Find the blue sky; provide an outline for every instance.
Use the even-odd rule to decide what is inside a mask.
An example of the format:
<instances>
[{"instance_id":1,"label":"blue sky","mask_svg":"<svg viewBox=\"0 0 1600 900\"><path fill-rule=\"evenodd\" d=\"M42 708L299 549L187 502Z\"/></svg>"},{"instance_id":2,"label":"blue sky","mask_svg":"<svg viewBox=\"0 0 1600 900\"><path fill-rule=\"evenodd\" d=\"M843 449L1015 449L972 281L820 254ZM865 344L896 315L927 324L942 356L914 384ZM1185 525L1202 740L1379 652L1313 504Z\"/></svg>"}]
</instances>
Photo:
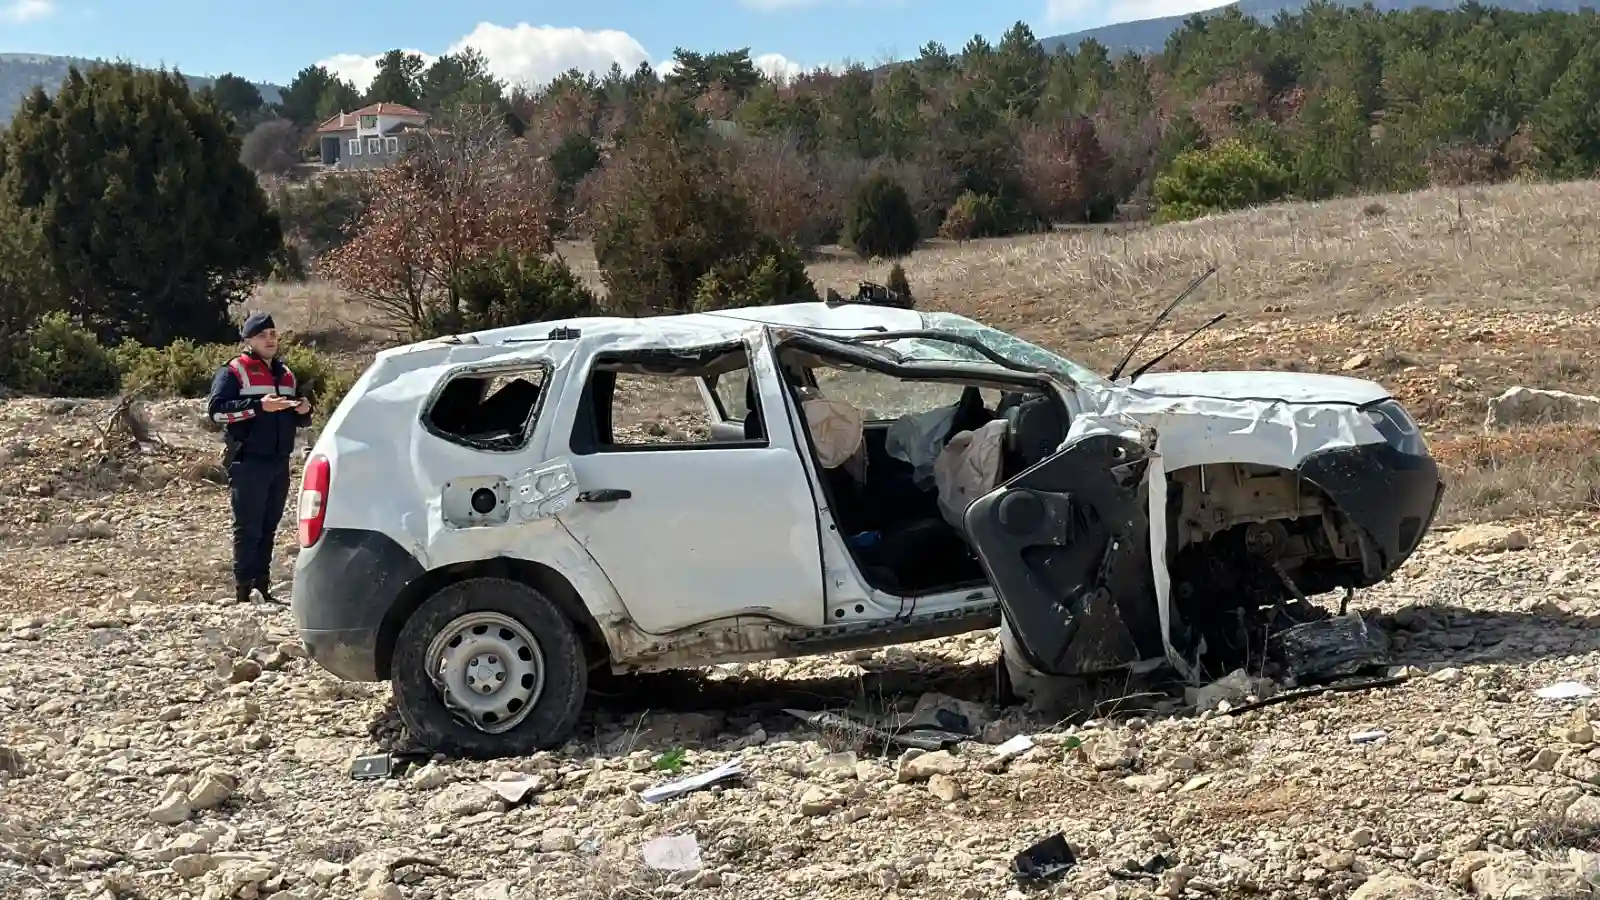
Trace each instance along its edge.
<instances>
[{"instance_id":1,"label":"blue sky","mask_svg":"<svg viewBox=\"0 0 1600 900\"><path fill-rule=\"evenodd\" d=\"M0 0L0 51L127 59L147 66L164 63L192 74L236 73L252 79L284 84L304 65L323 61L360 83L370 78L371 58L395 46L436 56L470 44L487 53L497 74L513 82L540 81L571 66L600 71L615 60L630 68L641 60L661 63L679 45L703 51L748 46L769 70L912 57L926 40L937 40L956 50L975 32L994 38L1017 19L1028 22L1041 37L1111 23L1217 6L1219 0L803 0L473 0L389 0L385 4L316 0L73 0Z\"/></svg>"}]
</instances>

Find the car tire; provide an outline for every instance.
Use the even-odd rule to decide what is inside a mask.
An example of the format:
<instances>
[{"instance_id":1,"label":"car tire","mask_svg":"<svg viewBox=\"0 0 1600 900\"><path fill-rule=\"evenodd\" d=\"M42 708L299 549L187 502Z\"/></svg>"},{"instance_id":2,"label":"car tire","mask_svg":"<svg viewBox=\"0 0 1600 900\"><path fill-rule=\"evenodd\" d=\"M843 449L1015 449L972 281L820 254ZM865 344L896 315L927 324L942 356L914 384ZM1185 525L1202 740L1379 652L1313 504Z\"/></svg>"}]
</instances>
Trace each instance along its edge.
<instances>
[{"instance_id":1,"label":"car tire","mask_svg":"<svg viewBox=\"0 0 1600 900\"><path fill-rule=\"evenodd\" d=\"M561 746L574 731L586 697L588 674L584 649L573 622L541 592L521 582L500 578L475 578L449 585L424 602L400 629L393 654L391 679L399 713L412 738L425 749L455 757L484 759L524 754ZM511 647L525 646L530 637L540 673L538 694L517 710L521 716L503 731L487 731L461 719L450 708L427 670L431 647L446 640L445 631L460 635L481 634L487 629L490 639L506 635ZM492 649L471 659L498 662ZM461 646L460 640L442 646Z\"/></svg>"}]
</instances>

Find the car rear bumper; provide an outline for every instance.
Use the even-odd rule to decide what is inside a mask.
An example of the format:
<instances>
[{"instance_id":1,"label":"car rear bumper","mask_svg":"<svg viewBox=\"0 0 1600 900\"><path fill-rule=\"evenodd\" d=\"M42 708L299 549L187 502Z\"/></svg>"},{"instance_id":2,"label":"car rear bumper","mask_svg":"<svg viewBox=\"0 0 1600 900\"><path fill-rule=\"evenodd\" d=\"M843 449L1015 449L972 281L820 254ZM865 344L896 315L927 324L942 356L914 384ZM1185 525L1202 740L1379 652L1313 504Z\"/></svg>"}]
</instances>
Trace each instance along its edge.
<instances>
[{"instance_id":1,"label":"car rear bumper","mask_svg":"<svg viewBox=\"0 0 1600 900\"><path fill-rule=\"evenodd\" d=\"M1339 510L1367 535L1375 552L1377 570L1366 573L1372 583L1388 577L1406 561L1425 537L1441 504L1445 487L1436 462L1430 457L1402 453L1385 443L1332 449L1316 453L1300 465L1300 474L1323 490Z\"/></svg>"},{"instance_id":2,"label":"car rear bumper","mask_svg":"<svg viewBox=\"0 0 1600 900\"><path fill-rule=\"evenodd\" d=\"M380 681L386 676L387 660L383 658L382 638L385 621L406 587L426 572L419 562L395 541L379 532L353 529L329 529L313 547L301 551L295 566L292 608L299 634L311 658L324 668L343 679L353 681Z\"/></svg>"}]
</instances>

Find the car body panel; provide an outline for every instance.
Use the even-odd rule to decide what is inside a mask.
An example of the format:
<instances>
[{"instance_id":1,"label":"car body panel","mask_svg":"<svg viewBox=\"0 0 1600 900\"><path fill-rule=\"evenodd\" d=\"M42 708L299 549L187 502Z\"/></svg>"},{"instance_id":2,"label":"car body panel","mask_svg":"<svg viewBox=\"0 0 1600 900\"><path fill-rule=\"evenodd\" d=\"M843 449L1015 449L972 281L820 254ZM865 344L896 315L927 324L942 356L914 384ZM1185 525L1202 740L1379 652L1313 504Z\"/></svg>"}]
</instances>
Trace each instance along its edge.
<instances>
[{"instance_id":1,"label":"car body panel","mask_svg":"<svg viewBox=\"0 0 1600 900\"><path fill-rule=\"evenodd\" d=\"M974 501L965 512L966 530L997 591L1025 659L1045 672L1083 674L1105 671L1162 652L1151 581L1146 483L1150 449L1139 435L1101 430L1072 437L1058 453Z\"/></svg>"},{"instance_id":2,"label":"car body panel","mask_svg":"<svg viewBox=\"0 0 1600 900\"><path fill-rule=\"evenodd\" d=\"M1337 375L1295 372L1210 370L1201 372L1168 372L1144 374L1125 386L1130 392L1169 397L1206 397L1228 400L1262 400L1298 404L1338 404L1363 405L1387 399L1392 395L1387 389L1372 381Z\"/></svg>"}]
</instances>

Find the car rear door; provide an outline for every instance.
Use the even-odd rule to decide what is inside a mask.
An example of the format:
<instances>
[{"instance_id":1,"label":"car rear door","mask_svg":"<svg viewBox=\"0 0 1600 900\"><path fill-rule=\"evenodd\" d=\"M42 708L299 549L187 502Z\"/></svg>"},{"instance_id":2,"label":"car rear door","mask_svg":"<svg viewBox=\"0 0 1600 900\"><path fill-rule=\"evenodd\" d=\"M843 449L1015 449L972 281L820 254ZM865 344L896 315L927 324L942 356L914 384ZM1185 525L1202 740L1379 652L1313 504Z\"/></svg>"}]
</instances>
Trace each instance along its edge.
<instances>
[{"instance_id":1,"label":"car rear door","mask_svg":"<svg viewBox=\"0 0 1600 900\"><path fill-rule=\"evenodd\" d=\"M968 538L986 570L1017 642L1032 667L1045 674L1068 675L1106 671L1163 654L1151 556L1146 478L1152 452L1135 437L1103 430L1071 438L1060 451L971 503L964 516Z\"/></svg>"}]
</instances>

